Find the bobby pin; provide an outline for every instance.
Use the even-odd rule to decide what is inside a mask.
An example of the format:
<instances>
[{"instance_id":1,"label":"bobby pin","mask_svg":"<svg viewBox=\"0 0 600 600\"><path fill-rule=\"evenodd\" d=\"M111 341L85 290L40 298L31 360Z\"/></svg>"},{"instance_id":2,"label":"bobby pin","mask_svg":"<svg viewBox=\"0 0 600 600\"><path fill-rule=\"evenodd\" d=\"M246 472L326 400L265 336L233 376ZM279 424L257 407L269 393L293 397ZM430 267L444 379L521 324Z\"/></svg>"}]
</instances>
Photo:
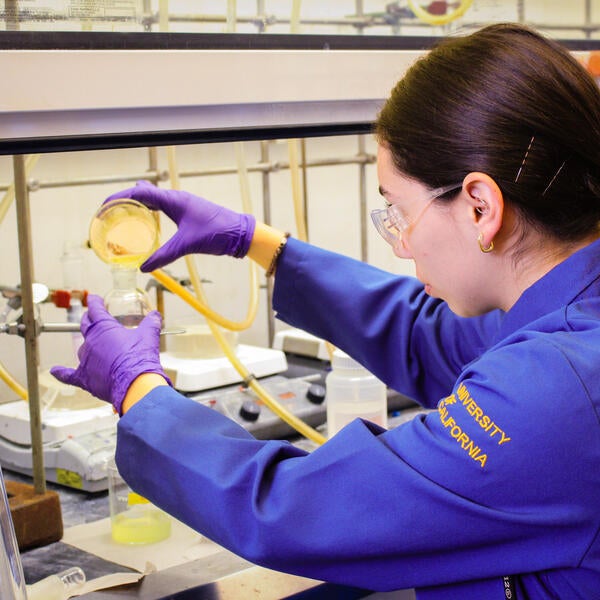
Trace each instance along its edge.
<instances>
[{"instance_id":1,"label":"bobby pin","mask_svg":"<svg viewBox=\"0 0 600 600\"><path fill-rule=\"evenodd\" d=\"M566 161L563 161L562 163L548 184L542 194L543 197L552 185L558 176L565 165Z\"/></svg>"},{"instance_id":2,"label":"bobby pin","mask_svg":"<svg viewBox=\"0 0 600 600\"><path fill-rule=\"evenodd\" d=\"M515 178L514 183L517 183L518 181L529 154L531 148L535 138L535 136L532 136L531 138L523 159L521 164L518 170L517 174Z\"/></svg>"}]
</instances>

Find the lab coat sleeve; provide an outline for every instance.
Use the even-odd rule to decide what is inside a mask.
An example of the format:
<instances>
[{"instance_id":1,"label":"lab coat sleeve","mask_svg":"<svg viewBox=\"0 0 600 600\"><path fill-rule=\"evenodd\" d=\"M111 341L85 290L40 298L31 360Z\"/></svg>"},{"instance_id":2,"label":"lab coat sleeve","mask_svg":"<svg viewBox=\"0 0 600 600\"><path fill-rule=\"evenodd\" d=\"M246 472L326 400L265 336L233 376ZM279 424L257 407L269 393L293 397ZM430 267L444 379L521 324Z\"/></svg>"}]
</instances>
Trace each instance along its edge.
<instances>
[{"instance_id":1,"label":"lab coat sleeve","mask_svg":"<svg viewBox=\"0 0 600 600\"><path fill-rule=\"evenodd\" d=\"M416 278L395 275L350 258L290 239L278 262L273 302L278 318L330 342L351 355L390 387L416 400L424 406L433 407L449 390L464 366L487 348L501 321L502 314L499 310L478 318L462 318L453 314L443 301L428 296Z\"/></svg>"},{"instance_id":2,"label":"lab coat sleeve","mask_svg":"<svg viewBox=\"0 0 600 600\"><path fill-rule=\"evenodd\" d=\"M597 508L600 496L594 448L598 449L597 419L591 405L571 399L587 397L579 379L558 351L547 352L537 373L513 350L490 353L459 380L437 410L387 432L358 419L309 455L284 441L259 441L226 417L163 386L149 393L119 421L117 459L119 469L132 488L217 543L259 565L300 575L379 591L498 577L506 574L585 565L585 555L598 528ZM558 377L547 384L541 376L548 367ZM524 343L521 357L531 356L536 348ZM549 396L559 412L548 411Z\"/></svg>"}]
</instances>

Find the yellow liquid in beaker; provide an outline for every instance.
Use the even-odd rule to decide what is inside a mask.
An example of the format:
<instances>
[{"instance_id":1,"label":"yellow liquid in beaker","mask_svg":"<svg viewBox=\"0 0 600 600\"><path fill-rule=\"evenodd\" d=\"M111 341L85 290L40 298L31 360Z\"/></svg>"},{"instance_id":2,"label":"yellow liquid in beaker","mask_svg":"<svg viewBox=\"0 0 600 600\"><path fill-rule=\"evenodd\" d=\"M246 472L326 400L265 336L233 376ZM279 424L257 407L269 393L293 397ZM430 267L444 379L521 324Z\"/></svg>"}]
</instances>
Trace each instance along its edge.
<instances>
[{"instance_id":1,"label":"yellow liquid in beaker","mask_svg":"<svg viewBox=\"0 0 600 600\"><path fill-rule=\"evenodd\" d=\"M148 505L143 506L137 505L111 518L111 531L113 540L118 543L127 544L148 544L158 542L169 537L171 533L171 520L169 516L155 507Z\"/></svg>"},{"instance_id":2,"label":"yellow liquid in beaker","mask_svg":"<svg viewBox=\"0 0 600 600\"><path fill-rule=\"evenodd\" d=\"M90 226L90 245L100 259L109 264L117 265L130 268L136 268L158 248L158 225L151 211L139 203L129 199L111 201L102 206L93 219Z\"/></svg>"}]
</instances>

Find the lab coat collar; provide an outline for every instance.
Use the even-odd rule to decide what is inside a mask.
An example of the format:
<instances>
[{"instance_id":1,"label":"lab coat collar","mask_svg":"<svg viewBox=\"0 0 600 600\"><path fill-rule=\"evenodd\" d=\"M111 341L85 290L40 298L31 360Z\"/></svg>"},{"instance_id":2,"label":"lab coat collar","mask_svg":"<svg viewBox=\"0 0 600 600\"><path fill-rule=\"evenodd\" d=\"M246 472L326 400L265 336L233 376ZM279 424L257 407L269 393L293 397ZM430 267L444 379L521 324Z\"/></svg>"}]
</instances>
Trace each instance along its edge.
<instances>
[{"instance_id":1,"label":"lab coat collar","mask_svg":"<svg viewBox=\"0 0 600 600\"><path fill-rule=\"evenodd\" d=\"M506 314L501 325L496 342L500 341L518 329L543 316L571 303L580 296L600 296L600 239L581 249L556 266L544 276L524 291L516 303Z\"/></svg>"}]
</instances>

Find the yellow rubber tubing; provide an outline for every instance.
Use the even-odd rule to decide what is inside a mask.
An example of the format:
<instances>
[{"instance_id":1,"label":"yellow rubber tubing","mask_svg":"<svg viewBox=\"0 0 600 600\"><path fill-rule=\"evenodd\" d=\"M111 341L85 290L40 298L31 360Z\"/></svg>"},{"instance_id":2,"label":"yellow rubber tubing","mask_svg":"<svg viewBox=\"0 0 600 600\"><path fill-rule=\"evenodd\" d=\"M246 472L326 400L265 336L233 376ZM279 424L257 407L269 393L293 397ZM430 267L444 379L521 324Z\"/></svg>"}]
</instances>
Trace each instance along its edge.
<instances>
[{"instance_id":1,"label":"yellow rubber tubing","mask_svg":"<svg viewBox=\"0 0 600 600\"><path fill-rule=\"evenodd\" d=\"M0 379L6 383L8 387L12 389L19 397L26 401L28 400L28 394L27 390L20 385L10 374L4 367L0 362Z\"/></svg>"},{"instance_id":2,"label":"yellow rubber tubing","mask_svg":"<svg viewBox=\"0 0 600 600\"><path fill-rule=\"evenodd\" d=\"M196 310L207 317L207 323L215 339L227 357L242 379L249 382L249 387L255 392L268 408L302 435L320 445L326 441L325 437L291 413L270 397L267 391L254 379L250 377L250 373L239 360L218 328L212 318L208 314L213 312L199 301L195 296L164 272L157 270L151 273L165 288L177 295ZM221 315L215 315L219 320Z\"/></svg>"},{"instance_id":3,"label":"yellow rubber tubing","mask_svg":"<svg viewBox=\"0 0 600 600\"><path fill-rule=\"evenodd\" d=\"M291 178L292 196L298 240L306 242L308 237L307 233L306 218L303 203L298 152L298 140L291 138L288 142L289 165Z\"/></svg>"},{"instance_id":4,"label":"yellow rubber tubing","mask_svg":"<svg viewBox=\"0 0 600 600\"><path fill-rule=\"evenodd\" d=\"M191 256L186 256L185 259L191 282L195 292L195 296L164 272L157 269L151 273L165 288L177 295L195 309L206 317L208 325L213 336L228 359L240 376L270 410L302 435L319 445L326 441L325 437L290 412L273 398L269 394L258 382L237 357L234 351L219 329L217 323L229 329L233 323L213 311L207 305L206 300L194 261ZM242 144L236 143L235 148L239 174L243 205L247 213L251 211L248 183ZM174 148L170 147L168 151L169 168L171 173L171 182L174 189L179 189L179 181ZM252 263L252 272L256 272L256 265Z\"/></svg>"},{"instance_id":5,"label":"yellow rubber tubing","mask_svg":"<svg viewBox=\"0 0 600 600\"><path fill-rule=\"evenodd\" d=\"M319 445L323 444L327 439L285 408L267 392L238 358L233 349L216 324L211 319L206 320L213 336L232 365L240 376L270 410L299 433ZM205 300L200 281L190 256L186 259L197 298L201 301Z\"/></svg>"},{"instance_id":6,"label":"yellow rubber tubing","mask_svg":"<svg viewBox=\"0 0 600 600\"><path fill-rule=\"evenodd\" d=\"M162 270L151 271L151 275L158 281L168 290L178 296L198 312L210 320L224 328L233 331L241 331L248 328L252 323L253 318L248 317L245 321L241 322L232 321L221 315L213 310L208 306L202 303L184 287L168 275Z\"/></svg>"},{"instance_id":7,"label":"yellow rubber tubing","mask_svg":"<svg viewBox=\"0 0 600 600\"><path fill-rule=\"evenodd\" d=\"M247 315L243 321L233 321L218 313L208 306L207 302L200 303L191 293L162 271L156 271L151 274L167 289L180 297L204 316L226 329L233 331L241 331L249 328L254 321L258 310L258 292L259 288L257 267L251 261L249 265L250 273L250 296ZM180 189L180 185L176 159L175 148L171 146L167 148L167 156L172 189ZM251 212L251 208L248 204L246 187L242 186L242 201L245 212ZM189 270L193 263L185 259Z\"/></svg>"}]
</instances>

